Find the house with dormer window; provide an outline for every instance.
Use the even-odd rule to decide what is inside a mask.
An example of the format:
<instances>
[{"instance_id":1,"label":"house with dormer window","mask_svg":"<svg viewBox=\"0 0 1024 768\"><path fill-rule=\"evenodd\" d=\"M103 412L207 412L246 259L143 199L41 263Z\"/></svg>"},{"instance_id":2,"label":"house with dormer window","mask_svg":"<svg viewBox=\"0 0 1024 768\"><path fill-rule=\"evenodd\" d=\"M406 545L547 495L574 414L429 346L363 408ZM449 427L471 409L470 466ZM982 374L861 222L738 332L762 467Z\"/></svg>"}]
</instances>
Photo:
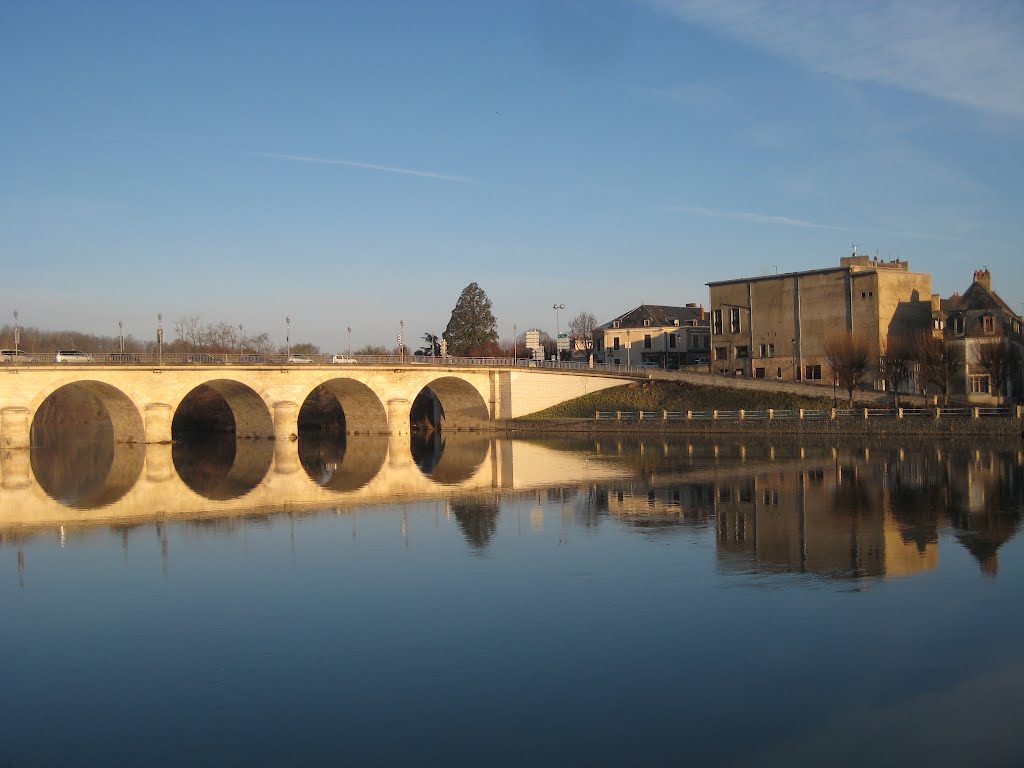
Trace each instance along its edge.
<instances>
[{"instance_id":1,"label":"house with dormer window","mask_svg":"<svg viewBox=\"0 0 1024 768\"><path fill-rule=\"evenodd\" d=\"M706 365L710 351L709 317L702 306L692 303L683 306L653 305L643 304L593 329L593 351L596 362L617 365L655 365L661 368L674 369L700 363Z\"/></svg>"},{"instance_id":2,"label":"house with dormer window","mask_svg":"<svg viewBox=\"0 0 1024 768\"><path fill-rule=\"evenodd\" d=\"M993 291L990 271L986 268L975 271L973 284L961 295L957 294L941 302L940 322L947 347L953 348L962 366L959 374L951 384L951 395L961 397L978 404L991 404L1021 401L1024 376L1021 362L1024 357L1024 337L1022 333L1022 319Z\"/></svg>"}]
</instances>

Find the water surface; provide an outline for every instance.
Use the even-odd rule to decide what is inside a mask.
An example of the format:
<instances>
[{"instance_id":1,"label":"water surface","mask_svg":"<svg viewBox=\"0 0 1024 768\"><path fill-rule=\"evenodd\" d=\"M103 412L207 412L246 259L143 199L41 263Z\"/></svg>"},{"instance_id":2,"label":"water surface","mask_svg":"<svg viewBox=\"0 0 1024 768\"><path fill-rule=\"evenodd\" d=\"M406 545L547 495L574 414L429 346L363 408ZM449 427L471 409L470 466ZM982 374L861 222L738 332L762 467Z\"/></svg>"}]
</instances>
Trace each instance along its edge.
<instances>
[{"instance_id":1,"label":"water surface","mask_svg":"<svg viewBox=\"0 0 1024 768\"><path fill-rule=\"evenodd\" d=\"M542 764L902 765L1021 764L1024 667L1020 654L1024 461L1019 445L713 442L685 439L510 440L456 436L419 443L383 439L191 446L103 447L15 452L0 455L0 601L5 619L0 648L7 663L0 698L0 765Z\"/></svg>"}]
</instances>

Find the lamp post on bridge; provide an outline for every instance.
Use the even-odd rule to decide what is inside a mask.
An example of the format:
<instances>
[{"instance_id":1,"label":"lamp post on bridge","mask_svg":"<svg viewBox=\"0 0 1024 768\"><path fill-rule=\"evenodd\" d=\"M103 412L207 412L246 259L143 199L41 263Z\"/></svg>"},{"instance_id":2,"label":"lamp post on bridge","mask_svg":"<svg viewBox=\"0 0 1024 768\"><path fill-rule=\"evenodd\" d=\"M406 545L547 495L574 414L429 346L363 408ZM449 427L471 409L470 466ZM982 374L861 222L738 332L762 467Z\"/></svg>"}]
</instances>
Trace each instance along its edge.
<instances>
[{"instance_id":1,"label":"lamp post on bridge","mask_svg":"<svg viewBox=\"0 0 1024 768\"><path fill-rule=\"evenodd\" d=\"M162 313L158 313L158 326L157 333L158 355L158 365L162 366L162 354L163 338L162 317Z\"/></svg>"},{"instance_id":2,"label":"lamp post on bridge","mask_svg":"<svg viewBox=\"0 0 1024 768\"><path fill-rule=\"evenodd\" d=\"M398 337L398 342L400 359L400 363L404 365L404 320L400 320L400 331Z\"/></svg>"},{"instance_id":3,"label":"lamp post on bridge","mask_svg":"<svg viewBox=\"0 0 1024 768\"><path fill-rule=\"evenodd\" d=\"M239 327L240 336L239 334L239 354L240 358L243 354L244 336L244 326L240 322Z\"/></svg>"},{"instance_id":4,"label":"lamp post on bridge","mask_svg":"<svg viewBox=\"0 0 1024 768\"><path fill-rule=\"evenodd\" d=\"M120 345L120 353L124 353L125 350L124 345L123 322L119 320L118 323L119 327Z\"/></svg>"},{"instance_id":5,"label":"lamp post on bridge","mask_svg":"<svg viewBox=\"0 0 1024 768\"><path fill-rule=\"evenodd\" d=\"M555 361L560 361L561 357L560 352L560 327L559 310L564 309L566 305L562 304L554 304L553 307L556 317L555 357Z\"/></svg>"},{"instance_id":6,"label":"lamp post on bridge","mask_svg":"<svg viewBox=\"0 0 1024 768\"><path fill-rule=\"evenodd\" d=\"M286 356L290 358L290 324L291 320L290 316L286 316Z\"/></svg>"},{"instance_id":7,"label":"lamp post on bridge","mask_svg":"<svg viewBox=\"0 0 1024 768\"><path fill-rule=\"evenodd\" d=\"M351 345L351 334L352 330L351 325L347 326L348 342L348 355L351 359L352 350Z\"/></svg>"},{"instance_id":8,"label":"lamp post on bridge","mask_svg":"<svg viewBox=\"0 0 1024 768\"><path fill-rule=\"evenodd\" d=\"M20 337L19 312L16 308L13 313L14 319L14 339L15 359L19 353Z\"/></svg>"},{"instance_id":9,"label":"lamp post on bridge","mask_svg":"<svg viewBox=\"0 0 1024 768\"><path fill-rule=\"evenodd\" d=\"M517 365L517 325L513 323L513 365Z\"/></svg>"}]
</instances>

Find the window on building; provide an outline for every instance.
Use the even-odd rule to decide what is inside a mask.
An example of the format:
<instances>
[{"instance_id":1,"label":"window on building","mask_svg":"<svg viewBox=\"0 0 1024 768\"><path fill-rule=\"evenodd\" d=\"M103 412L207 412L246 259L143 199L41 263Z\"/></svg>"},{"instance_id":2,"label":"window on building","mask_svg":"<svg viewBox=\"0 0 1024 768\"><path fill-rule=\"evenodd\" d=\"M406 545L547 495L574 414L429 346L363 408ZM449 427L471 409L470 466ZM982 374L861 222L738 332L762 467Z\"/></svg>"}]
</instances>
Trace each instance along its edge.
<instances>
[{"instance_id":1,"label":"window on building","mask_svg":"<svg viewBox=\"0 0 1024 768\"><path fill-rule=\"evenodd\" d=\"M651 323L651 320L649 319L645 319L644 322L644 326L646 327L650 327Z\"/></svg>"},{"instance_id":2,"label":"window on building","mask_svg":"<svg viewBox=\"0 0 1024 768\"><path fill-rule=\"evenodd\" d=\"M969 392L972 394L989 394L991 390L990 383L990 376L987 374L969 375Z\"/></svg>"},{"instance_id":3,"label":"window on building","mask_svg":"<svg viewBox=\"0 0 1024 768\"><path fill-rule=\"evenodd\" d=\"M943 330L944 326L944 322L939 318L935 318L933 321L933 329L938 330Z\"/></svg>"},{"instance_id":4,"label":"window on building","mask_svg":"<svg viewBox=\"0 0 1024 768\"><path fill-rule=\"evenodd\" d=\"M759 348L760 357L767 358L774 357L774 343L768 343L766 344L761 344Z\"/></svg>"},{"instance_id":5,"label":"window on building","mask_svg":"<svg viewBox=\"0 0 1024 768\"><path fill-rule=\"evenodd\" d=\"M620 326L620 321L618 320L614 320L612 324L613 326L613 328L619 328Z\"/></svg>"},{"instance_id":6,"label":"window on building","mask_svg":"<svg viewBox=\"0 0 1024 768\"><path fill-rule=\"evenodd\" d=\"M644 340L643 344L645 349L649 349L652 348L652 338L650 334L644 334Z\"/></svg>"},{"instance_id":7,"label":"window on building","mask_svg":"<svg viewBox=\"0 0 1024 768\"><path fill-rule=\"evenodd\" d=\"M722 310L718 309L712 311L712 334L721 334L723 331L723 323Z\"/></svg>"},{"instance_id":8,"label":"window on building","mask_svg":"<svg viewBox=\"0 0 1024 768\"><path fill-rule=\"evenodd\" d=\"M724 346L716 346L714 350L714 360L728 360L728 347Z\"/></svg>"},{"instance_id":9,"label":"window on building","mask_svg":"<svg viewBox=\"0 0 1024 768\"><path fill-rule=\"evenodd\" d=\"M990 315L983 316L983 332L986 334L990 334L994 333L995 325L994 321L994 317Z\"/></svg>"},{"instance_id":10,"label":"window on building","mask_svg":"<svg viewBox=\"0 0 1024 768\"><path fill-rule=\"evenodd\" d=\"M755 378L760 379L766 379L766 369L763 367L756 367L755 370Z\"/></svg>"},{"instance_id":11,"label":"window on building","mask_svg":"<svg viewBox=\"0 0 1024 768\"><path fill-rule=\"evenodd\" d=\"M613 337L613 350L615 350L616 351L620 349L620 338L618 337Z\"/></svg>"},{"instance_id":12,"label":"window on building","mask_svg":"<svg viewBox=\"0 0 1024 768\"><path fill-rule=\"evenodd\" d=\"M669 347L673 349L677 348L677 338L676 334L669 334L668 338L669 342Z\"/></svg>"},{"instance_id":13,"label":"window on building","mask_svg":"<svg viewBox=\"0 0 1024 768\"><path fill-rule=\"evenodd\" d=\"M735 307L729 310L730 333L741 333L740 314L740 309Z\"/></svg>"},{"instance_id":14,"label":"window on building","mask_svg":"<svg viewBox=\"0 0 1024 768\"><path fill-rule=\"evenodd\" d=\"M603 338L599 336L595 341L595 351L602 351Z\"/></svg>"},{"instance_id":15,"label":"window on building","mask_svg":"<svg viewBox=\"0 0 1024 768\"><path fill-rule=\"evenodd\" d=\"M735 347L735 359L743 359L748 357L748 347L745 345L739 345Z\"/></svg>"},{"instance_id":16,"label":"window on building","mask_svg":"<svg viewBox=\"0 0 1024 768\"><path fill-rule=\"evenodd\" d=\"M965 332L965 324L963 315L957 315L951 318L951 321L954 334L963 336Z\"/></svg>"},{"instance_id":17,"label":"window on building","mask_svg":"<svg viewBox=\"0 0 1024 768\"><path fill-rule=\"evenodd\" d=\"M821 380L822 376L821 365L806 365L804 372L804 379L808 381L815 380Z\"/></svg>"}]
</instances>

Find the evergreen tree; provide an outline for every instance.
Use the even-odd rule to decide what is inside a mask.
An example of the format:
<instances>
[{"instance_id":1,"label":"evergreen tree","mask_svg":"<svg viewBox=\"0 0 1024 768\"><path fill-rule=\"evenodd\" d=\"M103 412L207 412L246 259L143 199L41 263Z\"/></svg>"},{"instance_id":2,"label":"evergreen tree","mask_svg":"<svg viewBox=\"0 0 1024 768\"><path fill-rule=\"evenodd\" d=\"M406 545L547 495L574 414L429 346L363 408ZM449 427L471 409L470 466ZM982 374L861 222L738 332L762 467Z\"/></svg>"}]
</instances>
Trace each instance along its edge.
<instances>
[{"instance_id":1,"label":"evergreen tree","mask_svg":"<svg viewBox=\"0 0 1024 768\"><path fill-rule=\"evenodd\" d=\"M491 310L492 302L478 284L474 282L464 288L454 308L443 336L447 343L448 353L455 355L487 354L498 339L495 319Z\"/></svg>"}]
</instances>

